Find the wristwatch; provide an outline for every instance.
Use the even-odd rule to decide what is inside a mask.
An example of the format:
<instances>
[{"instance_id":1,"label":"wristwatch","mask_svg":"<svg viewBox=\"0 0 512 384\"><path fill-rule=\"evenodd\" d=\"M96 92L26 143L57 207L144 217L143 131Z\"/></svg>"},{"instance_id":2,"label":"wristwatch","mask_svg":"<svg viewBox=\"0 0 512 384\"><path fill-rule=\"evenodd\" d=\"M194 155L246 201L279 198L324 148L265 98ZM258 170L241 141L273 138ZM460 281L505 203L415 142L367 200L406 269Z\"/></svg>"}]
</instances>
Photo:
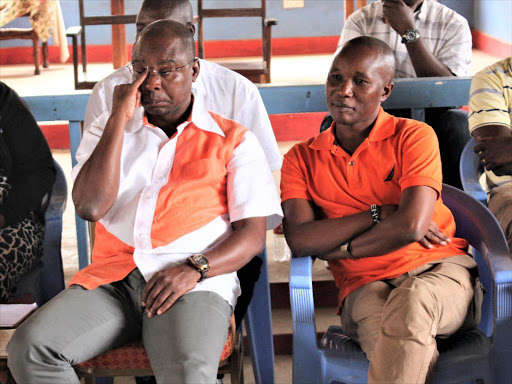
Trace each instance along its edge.
<instances>
[{"instance_id":1,"label":"wristwatch","mask_svg":"<svg viewBox=\"0 0 512 384\"><path fill-rule=\"evenodd\" d=\"M405 44L411 43L416 41L419 39L420 35L419 30L415 29L409 29L411 30L407 30L402 36L402 38L401 42Z\"/></svg>"},{"instance_id":2,"label":"wristwatch","mask_svg":"<svg viewBox=\"0 0 512 384\"><path fill-rule=\"evenodd\" d=\"M350 243L351 242L347 241L340 246L340 250L343 259L354 259L354 256L350 253L349 249Z\"/></svg>"},{"instance_id":3,"label":"wristwatch","mask_svg":"<svg viewBox=\"0 0 512 384\"><path fill-rule=\"evenodd\" d=\"M208 260L205 255L199 253L193 255L188 258L189 263L202 275L198 281L199 281L203 280L206 276L209 269L210 269L210 265Z\"/></svg>"}]
</instances>

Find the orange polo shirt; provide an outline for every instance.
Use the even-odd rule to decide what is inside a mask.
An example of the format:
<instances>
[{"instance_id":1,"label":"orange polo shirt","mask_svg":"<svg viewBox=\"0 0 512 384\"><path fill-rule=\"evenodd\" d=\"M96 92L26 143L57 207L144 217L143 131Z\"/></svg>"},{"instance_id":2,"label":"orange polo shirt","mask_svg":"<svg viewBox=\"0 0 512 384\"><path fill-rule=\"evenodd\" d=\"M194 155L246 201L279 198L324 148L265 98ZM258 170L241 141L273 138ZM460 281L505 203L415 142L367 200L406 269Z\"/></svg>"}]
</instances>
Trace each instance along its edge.
<instances>
[{"instance_id":1,"label":"orange polo shirt","mask_svg":"<svg viewBox=\"0 0 512 384\"><path fill-rule=\"evenodd\" d=\"M381 108L375 124L368 136L351 156L336 144L332 127L319 135L296 145L285 155L281 173L281 201L298 198L312 201L322 210L327 218L335 218L353 215L370 209L370 205L399 204L402 191L410 186L429 186L440 194L442 185L441 163L437 138L432 128L421 122L391 116ZM383 256L357 259L343 259L328 261L339 290L339 307L350 292L370 282L396 277L430 261L465 253L461 250L468 246L463 239L452 239L451 246L436 246L429 250L416 242ZM444 234L453 238L455 231L455 220L440 198L436 201L433 219Z\"/></svg>"}]
</instances>

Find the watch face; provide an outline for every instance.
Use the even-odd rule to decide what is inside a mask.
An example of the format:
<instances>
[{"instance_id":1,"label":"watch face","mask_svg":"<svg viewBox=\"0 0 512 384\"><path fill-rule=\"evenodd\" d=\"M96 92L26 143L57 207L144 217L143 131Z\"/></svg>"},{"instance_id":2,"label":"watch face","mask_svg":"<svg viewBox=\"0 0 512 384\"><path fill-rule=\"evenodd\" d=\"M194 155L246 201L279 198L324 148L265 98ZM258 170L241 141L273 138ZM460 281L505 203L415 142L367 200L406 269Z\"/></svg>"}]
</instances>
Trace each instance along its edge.
<instances>
[{"instance_id":1,"label":"watch face","mask_svg":"<svg viewBox=\"0 0 512 384\"><path fill-rule=\"evenodd\" d=\"M414 30L410 30L406 32L404 36L405 40L410 41L415 41L417 38L418 33Z\"/></svg>"},{"instance_id":2,"label":"watch face","mask_svg":"<svg viewBox=\"0 0 512 384\"><path fill-rule=\"evenodd\" d=\"M206 257L204 255L198 254L196 254L192 257L194 258L194 262L198 264L199 265L203 266L207 266L208 265L208 261Z\"/></svg>"}]
</instances>

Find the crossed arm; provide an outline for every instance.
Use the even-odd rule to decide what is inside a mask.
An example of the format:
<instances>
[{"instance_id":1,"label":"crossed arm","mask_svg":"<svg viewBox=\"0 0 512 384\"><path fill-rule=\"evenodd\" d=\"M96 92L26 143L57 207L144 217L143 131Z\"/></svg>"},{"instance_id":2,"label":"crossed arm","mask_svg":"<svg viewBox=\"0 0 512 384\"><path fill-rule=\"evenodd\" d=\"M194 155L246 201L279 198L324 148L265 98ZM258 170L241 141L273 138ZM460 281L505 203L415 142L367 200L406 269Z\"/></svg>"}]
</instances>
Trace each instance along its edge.
<instances>
[{"instance_id":1,"label":"crossed arm","mask_svg":"<svg viewBox=\"0 0 512 384\"><path fill-rule=\"evenodd\" d=\"M349 249L354 258L358 258L378 256L386 254L418 241L427 247L431 247L431 243L444 245L451 240L443 235L432 222L432 218L437 197L437 192L428 186L414 186L405 189L402 193L399 206L385 205L381 207L381 222L375 225L369 210L349 216L331 219L315 220L315 216L313 203L305 199L292 199L284 201L283 208L285 217L284 224L284 229L287 240L293 254L298 257L309 255L316 255L320 258L327 260L341 258L340 245L350 240Z\"/></svg>"}]
</instances>

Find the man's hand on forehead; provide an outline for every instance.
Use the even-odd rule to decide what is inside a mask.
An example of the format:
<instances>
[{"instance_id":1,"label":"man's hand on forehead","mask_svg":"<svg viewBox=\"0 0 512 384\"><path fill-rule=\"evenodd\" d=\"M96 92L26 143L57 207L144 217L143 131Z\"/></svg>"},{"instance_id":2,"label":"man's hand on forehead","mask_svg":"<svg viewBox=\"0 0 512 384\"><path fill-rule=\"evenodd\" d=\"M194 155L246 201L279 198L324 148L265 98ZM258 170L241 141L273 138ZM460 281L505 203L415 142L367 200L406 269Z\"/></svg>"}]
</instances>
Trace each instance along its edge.
<instances>
[{"instance_id":1,"label":"man's hand on forehead","mask_svg":"<svg viewBox=\"0 0 512 384\"><path fill-rule=\"evenodd\" d=\"M141 106L141 96L140 87L148 76L148 72L146 71L135 78L131 84L120 84L115 87L113 100L112 115L119 115L129 119L133 118L134 109Z\"/></svg>"}]
</instances>

